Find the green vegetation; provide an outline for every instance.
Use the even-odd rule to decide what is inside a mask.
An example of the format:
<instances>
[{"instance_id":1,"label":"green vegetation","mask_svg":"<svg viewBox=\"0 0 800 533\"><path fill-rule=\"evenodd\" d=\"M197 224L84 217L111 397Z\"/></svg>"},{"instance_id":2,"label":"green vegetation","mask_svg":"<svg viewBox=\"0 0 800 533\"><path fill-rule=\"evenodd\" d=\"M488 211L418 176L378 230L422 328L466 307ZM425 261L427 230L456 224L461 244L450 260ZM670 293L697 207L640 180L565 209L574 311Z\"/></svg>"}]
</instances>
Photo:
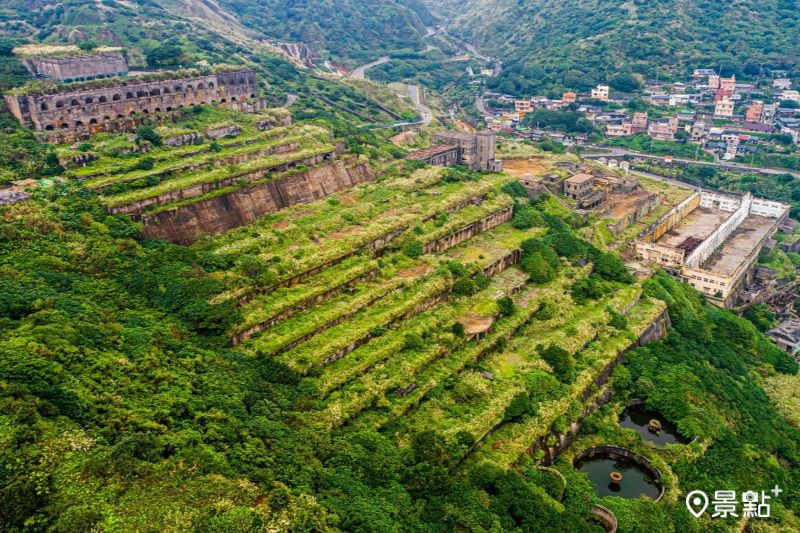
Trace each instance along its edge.
<instances>
[{"instance_id":1,"label":"green vegetation","mask_svg":"<svg viewBox=\"0 0 800 533\"><path fill-rule=\"evenodd\" d=\"M661 156L672 156L678 158L705 161L713 161L713 157L698 147L698 145L685 142L657 140L643 134L639 134L632 137L624 137L612 139L606 142L610 146L623 147L634 151Z\"/></svg>"},{"instance_id":2,"label":"green vegetation","mask_svg":"<svg viewBox=\"0 0 800 533\"><path fill-rule=\"evenodd\" d=\"M793 59L798 53L798 44L789 37L800 16L791 1L774 0L740 9L728 9L723 4L707 2L653 2L591 1L579 5L562 1L529 0L519 3L504 2L499 5L485 0L472 0L466 3L449 0L431 0L443 17L455 10L465 14L450 24L449 31L487 53L505 60L500 77L489 80L489 86L504 93L523 95L545 94L549 91L556 97L565 89L587 91L599 82L608 82L618 91L630 91L645 79L679 77L689 73L694 68L722 68L724 75L734 74L739 78L757 79L762 61L765 68L793 68ZM492 17L481 16L491 11Z\"/></svg>"}]
</instances>

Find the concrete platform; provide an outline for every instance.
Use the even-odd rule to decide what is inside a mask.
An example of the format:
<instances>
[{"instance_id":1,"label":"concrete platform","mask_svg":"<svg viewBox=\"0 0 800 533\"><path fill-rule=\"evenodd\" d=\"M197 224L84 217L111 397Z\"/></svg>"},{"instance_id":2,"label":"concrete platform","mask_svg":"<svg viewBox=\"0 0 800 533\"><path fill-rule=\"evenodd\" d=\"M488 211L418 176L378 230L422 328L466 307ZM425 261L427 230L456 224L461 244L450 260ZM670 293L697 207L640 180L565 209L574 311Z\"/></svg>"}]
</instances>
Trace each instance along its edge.
<instances>
[{"instance_id":1,"label":"concrete platform","mask_svg":"<svg viewBox=\"0 0 800 533\"><path fill-rule=\"evenodd\" d=\"M673 228L658 239L657 244L673 248L685 248L688 254L708 237L725 221L730 217L733 213L711 208L698 207L690 213Z\"/></svg>"},{"instance_id":2,"label":"concrete platform","mask_svg":"<svg viewBox=\"0 0 800 533\"><path fill-rule=\"evenodd\" d=\"M709 259L703 266L703 269L716 273L728 276L734 274L741 264L746 261L753 252L772 230L777 220L757 215L749 215L725 242Z\"/></svg>"}]
</instances>

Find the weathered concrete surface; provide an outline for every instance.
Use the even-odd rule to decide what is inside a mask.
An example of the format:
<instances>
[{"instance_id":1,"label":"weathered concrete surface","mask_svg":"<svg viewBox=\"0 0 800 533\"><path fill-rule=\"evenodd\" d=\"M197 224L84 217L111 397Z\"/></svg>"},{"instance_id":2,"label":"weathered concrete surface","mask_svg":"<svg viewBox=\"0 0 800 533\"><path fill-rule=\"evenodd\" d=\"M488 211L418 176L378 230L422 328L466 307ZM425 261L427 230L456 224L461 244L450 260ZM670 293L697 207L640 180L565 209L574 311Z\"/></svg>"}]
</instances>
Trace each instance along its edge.
<instances>
[{"instance_id":1,"label":"weathered concrete surface","mask_svg":"<svg viewBox=\"0 0 800 533\"><path fill-rule=\"evenodd\" d=\"M285 161L277 165L263 167L241 173L234 174L222 179L206 182L180 189L170 191L130 203L109 208L110 214L118 214L139 215L149 208L156 206L174 203L203 195L217 189L225 188L240 182L253 182L261 180L271 174L283 173L300 166L311 166L335 159L339 153L339 149L303 158ZM291 148L288 144L285 149L290 150Z\"/></svg>"},{"instance_id":2,"label":"weathered concrete surface","mask_svg":"<svg viewBox=\"0 0 800 533\"><path fill-rule=\"evenodd\" d=\"M217 234L249 223L266 214L294 205L312 202L344 189L363 183L374 181L375 177L368 164L349 160L333 162L310 170L234 191L220 196L182 206L166 211L142 216L144 237L166 240L179 244L191 244L200 233Z\"/></svg>"}]
</instances>

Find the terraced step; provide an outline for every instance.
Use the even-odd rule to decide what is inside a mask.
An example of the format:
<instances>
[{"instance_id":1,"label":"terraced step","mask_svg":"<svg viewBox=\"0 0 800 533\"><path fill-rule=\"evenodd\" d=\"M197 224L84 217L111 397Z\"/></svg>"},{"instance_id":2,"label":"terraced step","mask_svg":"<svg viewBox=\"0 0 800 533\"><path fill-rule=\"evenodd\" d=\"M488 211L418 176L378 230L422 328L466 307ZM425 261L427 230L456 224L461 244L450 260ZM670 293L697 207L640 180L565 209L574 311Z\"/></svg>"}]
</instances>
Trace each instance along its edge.
<instances>
[{"instance_id":1,"label":"terraced step","mask_svg":"<svg viewBox=\"0 0 800 533\"><path fill-rule=\"evenodd\" d=\"M89 166L76 168L69 171L68 175L84 181L88 184L104 180L111 176L119 176L126 173L128 166L120 163L115 157L112 164L102 158ZM141 154L141 156L150 158L158 165L165 165L180 159L188 159L206 154L211 152L211 142L209 141L201 145L187 145L179 147L161 147L158 151ZM216 142L222 150L237 148L243 146L257 142L263 137L265 133L251 133L240 135L233 139L222 139Z\"/></svg>"},{"instance_id":2,"label":"terraced step","mask_svg":"<svg viewBox=\"0 0 800 533\"><path fill-rule=\"evenodd\" d=\"M139 214L150 208L201 196L214 190L228 187L238 182L254 182L263 178L272 173L279 173L300 166L312 166L324 161L335 159L339 154L339 150L331 144L322 144L310 143L306 145L300 145L295 152L270 156L253 160L237 166L234 172L226 168L219 168L204 172L186 175L164 181L154 186L135 190L104 198L111 214Z\"/></svg>"},{"instance_id":3,"label":"terraced step","mask_svg":"<svg viewBox=\"0 0 800 533\"><path fill-rule=\"evenodd\" d=\"M264 250L261 255L267 260L275 256L281 257L282 278L270 287L256 290L244 288L231 291L226 297L236 297L245 303L253 291L262 294L278 288L294 285L331 267L358 253L379 251L386 247L398 237L416 225L431 220L440 214L462 210L468 206L482 201L511 178L496 174L476 183L443 184L434 190L422 190L399 198L379 185L372 189L385 199L391 199L391 206L388 201L375 215L368 205L362 205L362 210L339 210L338 223L319 228L319 233L311 231L311 241L308 237L309 229L319 219L317 214L304 220L298 219L291 221L287 233L273 230L264 232L246 242L234 243L217 248L218 253L253 253L255 248ZM273 224L287 223L286 218L277 219L271 218Z\"/></svg>"},{"instance_id":4,"label":"terraced step","mask_svg":"<svg viewBox=\"0 0 800 533\"><path fill-rule=\"evenodd\" d=\"M416 316L404 322L397 328L350 353L347 357L324 367L315 380L320 397L325 398L355 378L364 375L374 367L394 356L400 357L408 334L414 333L421 336L438 333L450 327L460 314L457 310L465 306L462 302L444 305ZM496 312L494 300L506 294L515 293L525 282L528 277L519 270L511 269L497 275L488 289L475 299L484 305L472 310L479 310L488 315ZM409 363L409 356L403 352L403 360ZM411 375L405 370L404 376Z\"/></svg>"},{"instance_id":5,"label":"terraced step","mask_svg":"<svg viewBox=\"0 0 800 533\"><path fill-rule=\"evenodd\" d=\"M322 135L324 130L314 127L303 126L294 128L280 128L244 139L228 142L218 141L219 151L211 151L209 147L202 149L196 148L180 152L176 149L154 158L154 167L149 170L137 170L118 172L109 172L85 181L87 188L101 191L109 186L125 184L140 180L146 181L158 178L158 182L184 174L218 166L241 163L260 156L291 151L286 149L280 151L281 147L292 146L293 148L299 146L299 140L307 133L313 135Z\"/></svg>"},{"instance_id":6,"label":"terraced step","mask_svg":"<svg viewBox=\"0 0 800 533\"><path fill-rule=\"evenodd\" d=\"M641 290L637 287L623 290L625 294L577 307L568 294L568 287L562 286L550 291L547 295L541 295L562 311L559 315L547 321L534 321L529 323L514 336L503 351L492 354L481 362L481 367L486 368L493 378L483 383L483 393L471 402L459 397L454 390L443 391L434 398L419 405L416 410L404 417L397 438L402 442L407 442L409 435L423 427L436 426L439 431L452 434L466 431L476 439L476 445L502 424L505 410L518 393L526 390L525 375L536 368L549 371L547 364L540 359L535 347L539 344L546 346L556 344L574 355L608 329L609 316L604 309L607 303L619 305L625 302L636 302ZM581 328L574 328L572 324L581 324Z\"/></svg>"},{"instance_id":7,"label":"terraced step","mask_svg":"<svg viewBox=\"0 0 800 533\"><path fill-rule=\"evenodd\" d=\"M443 248L448 244L469 238L477 232L484 232L510 219L512 214L511 199L504 195L478 206L469 205L457 213L453 220L439 227L431 223L417 227L421 233L419 240L427 246L432 242L437 250ZM291 300L281 300L282 312L262 311L257 307L263 302L274 301L275 296L270 293L249 303L247 307L251 311L247 321L232 333L232 343L237 344L257 333L261 332L276 324L281 320L292 315ZM337 273L327 276L325 269L317 278L326 278L335 280L332 289L328 283L317 285L317 290L311 290L312 296L320 301L340 291L342 286L354 286L356 281L364 276L368 270L377 273L376 263L371 267L366 266L370 261L362 256L356 263L361 263L362 267L356 267L356 275L348 274L343 276ZM308 306L311 300L307 298L299 301L294 304ZM266 319L254 321L254 317L266 315ZM311 337L302 336L298 343ZM353 258L348 258L345 263L353 263ZM354 307L350 312L355 312L360 307ZM340 264L328 270L336 270ZM472 221L464 226L465 221ZM290 344L289 349L297 344Z\"/></svg>"},{"instance_id":8,"label":"terraced step","mask_svg":"<svg viewBox=\"0 0 800 533\"><path fill-rule=\"evenodd\" d=\"M301 312L254 337L249 345L266 355L277 355L294 348L333 327L344 322L363 310L398 291L417 282L425 276L434 276L431 265L427 265L422 276L397 276L398 269L390 268L385 269L375 278L354 286L349 292L330 299L320 305Z\"/></svg>"},{"instance_id":9,"label":"terraced step","mask_svg":"<svg viewBox=\"0 0 800 533\"><path fill-rule=\"evenodd\" d=\"M522 422L505 424L489 435L478 449L469 457L467 464L473 465L485 461L491 461L502 466L510 466L540 438L548 434L555 420L569 411L574 406L582 406L596 388L598 380L607 376L619 360L621 354L631 347L636 345L640 336L662 315L666 307L662 300L649 299L637 302L628 315L628 329L622 332L612 332L600 342L593 343L584 349L578 356L580 360L592 363L585 367L571 386L572 394L539 405L538 415ZM613 305L617 309L623 309L630 302L618 302Z\"/></svg>"},{"instance_id":10,"label":"terraced step","mask_svg":"<svg viewBox=\"0 0 800 533\"><path fill-rule=\"evenodd\" d=\"M335 296L353 289L355 285L376 276L379 271L378 262L366 256L354 256L295 286L281 288L249 300L243 308L244 321L229 333L232 343L236 345L308 308L319 304Z\"/></svg>"},{"instance_id":11,"label":"terraced step","mask_svg":"<svg viewBox=\"0 0 800 533\"><path fill-rule=\"evenodd\" d=\"M496 286L490 288L448 310L438 310L439 319L435 316L430 317L433 322L428 325L440 328L436 342L430 342L422 349L401 352L377 365L366 374L330 395L320 413L314 413L314 420L330 429L337 427L352 419L374 404L379 405L355 424L365 424L375 430L394 418L402 415L408 407L421 399L435 384L430 382L431 377L442 374L442 378L474 361L495 348L498 344L535 315L537 308L528 308L510 317L495 317L495 322L491 330L485 337L470 341L456 338L447 330L458 316L463 315L465 309L475 308L478 303L496 295Z\"/></svg>"},{"instance_id":12,"label":"terraced step","mask_svg":"<svg viewBox=\"0 0 800 533\"><path fill-rule=\"evenodd\" d=\"M401 284L397 289L373 302L372 306L362 309L348 317L353 319L328 328L293 350L282 353L278 358L294 370L301 373L308 373L312 368L334 362L378 335L377 330L389 327L396 322L413 316L439 303L445 299L451 287L452 279L438 271L420 278L410 285ZM261 349L257 340L252 345L257 349Z\"/></svg>"}]
</instances>

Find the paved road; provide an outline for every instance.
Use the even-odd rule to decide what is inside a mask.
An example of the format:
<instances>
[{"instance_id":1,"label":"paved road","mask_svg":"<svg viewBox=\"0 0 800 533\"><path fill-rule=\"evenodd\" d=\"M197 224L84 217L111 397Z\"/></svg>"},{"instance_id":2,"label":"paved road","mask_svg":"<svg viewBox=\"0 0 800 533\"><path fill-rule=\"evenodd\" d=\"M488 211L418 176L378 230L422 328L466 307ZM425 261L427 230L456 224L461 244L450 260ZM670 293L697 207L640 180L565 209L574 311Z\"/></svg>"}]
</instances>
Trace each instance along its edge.
<instances>
[{"instance_id":1,"label":"paved road","mask_svg":"<svg viewBox=\"0 0 800 533\"><path fill-rule=\"evenodd\" d=\"M731 163L700 161L678 158L671 158L672 163L682 163L699 165L738 171L747 171L771 175L778 175L791 174L800 180L800 172L792 171L785 169L781 169L761 167L755 167L738 163ZM615 147L608 147L589 145L588 148L604 150L604 153L594 154L582 154L582 157L589 159L598 159L604 157L615 157L628 156L660 161L666 161L665 157L657 156Z\"/></svg>"},{"instance_id":2,"label":"paved road","mask_svg":"<svg viewBox=\"0 0 800 533\"><path fill-rule=\"evenodd\" d=\"M702 188L696 185L685 182L678 180L647 172L636 170L632 170L630 174L635 174L640 175L675 186L681 187L694 190L701 190Z\"/></svg>"},{"instance_id":3,"label":"paved road","mask_svg":"<svg viewBox=\"0 0 800 533\"><path fill-rule=\"evenodd\" d=\"M433 120L433 114L429 107L422 101L422 91L418 85L407 85L408 92L409 96L422 117L421 125L426 126L430 124Z\"/></svg>"},{"instance_id":4,"label":"paved road","mask_svg":"<svg viewBox=\"0 0 800 533\"><path fill-rule=\"evenodd\" d=\"M376 66L389 62L390 58L388 56L384 56L374 61L363 65L356 68L350 72L350 76L359 79L365 79L365 75L366 71Z\"/></svg>"},{"instance_id":5,"label":"paved road","mask_svg":"<svg viewBox=\"0 0 800 533\"><path fill-rule=\"evenodd\" d=\"M476 106L479 111L482 115L484 117L488 116L490 115L486 108L485 103L483 96L479 95L476 98Z\"/></svg>"}]
</instances>

